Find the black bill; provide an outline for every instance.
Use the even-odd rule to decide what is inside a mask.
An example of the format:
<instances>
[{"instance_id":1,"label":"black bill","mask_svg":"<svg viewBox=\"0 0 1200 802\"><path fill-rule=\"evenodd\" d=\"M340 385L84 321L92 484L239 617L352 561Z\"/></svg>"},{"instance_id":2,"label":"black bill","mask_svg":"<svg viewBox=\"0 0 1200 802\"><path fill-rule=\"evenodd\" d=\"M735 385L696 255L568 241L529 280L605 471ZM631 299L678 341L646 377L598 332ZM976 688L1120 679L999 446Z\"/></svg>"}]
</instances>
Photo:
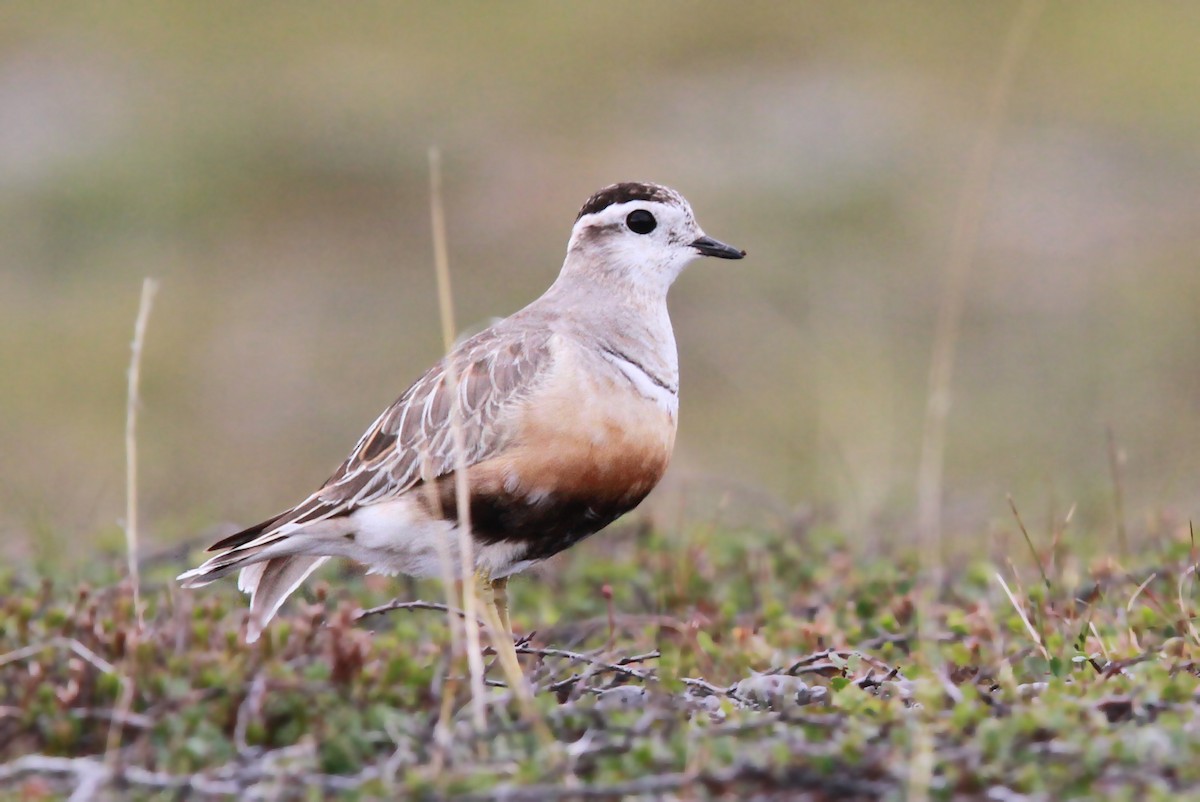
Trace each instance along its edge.
<instances>
[{"instance_id":1,"label":"black bill","mask_svg":"<svg viewBox=\"0 0 1200 802\"><path fill-rule=\"evenodd\" d=\"M745 251L726 244L707 236L694 240L691 244L701 255L727 259L740 259L747 255Z\"/></svg>"}]
</instances>

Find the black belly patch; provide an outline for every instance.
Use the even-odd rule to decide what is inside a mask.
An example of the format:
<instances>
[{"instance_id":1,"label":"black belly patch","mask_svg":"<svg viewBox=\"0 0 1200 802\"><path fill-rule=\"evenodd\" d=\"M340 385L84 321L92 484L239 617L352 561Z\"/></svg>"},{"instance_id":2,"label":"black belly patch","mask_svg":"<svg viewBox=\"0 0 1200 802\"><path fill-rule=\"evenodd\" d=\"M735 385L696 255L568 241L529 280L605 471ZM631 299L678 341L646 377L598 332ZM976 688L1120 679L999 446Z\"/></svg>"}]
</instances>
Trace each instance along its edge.
<instances>
[{"instance_id":1,"label":"black belly patch","mask_svg":"<svg viewBox=\"0 0 1200 802\"><path fill-rule=\"evenodd\" d=\"M568 548L609 525L617 518L637 506L648 493L616 499L574 498L557 494L532 501L528 497L517 494L472 493L470 500L470 523L473 539L483 545L508 544L524 544L528 547L521 557L527 560L542 560ZM432 494L420 487L414 488L416 497L431 501L429 512L446 520L459 521L453 477L448 477L438 481L438 493Z\"/></svg>"}]
</instances>

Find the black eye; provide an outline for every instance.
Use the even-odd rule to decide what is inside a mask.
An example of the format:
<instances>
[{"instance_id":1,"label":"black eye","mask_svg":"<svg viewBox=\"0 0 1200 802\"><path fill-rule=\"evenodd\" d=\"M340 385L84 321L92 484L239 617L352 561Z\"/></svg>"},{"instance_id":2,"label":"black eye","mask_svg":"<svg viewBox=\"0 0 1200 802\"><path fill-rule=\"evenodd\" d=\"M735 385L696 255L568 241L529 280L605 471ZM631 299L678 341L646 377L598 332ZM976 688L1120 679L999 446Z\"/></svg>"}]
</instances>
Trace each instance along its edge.
<instances>
[{"instance_id":1,"label":"black eye","mask_svg":"<svg viewBox=\"0 0 1200 802\"><path fill-rule=\"evenodd\" d=\"M656 228L657 222L652 213L643 209L639 209L631 212L626 219L626 223L631 230L638 234L643 235L648 234Z\"/></svg>"}]
</instances>

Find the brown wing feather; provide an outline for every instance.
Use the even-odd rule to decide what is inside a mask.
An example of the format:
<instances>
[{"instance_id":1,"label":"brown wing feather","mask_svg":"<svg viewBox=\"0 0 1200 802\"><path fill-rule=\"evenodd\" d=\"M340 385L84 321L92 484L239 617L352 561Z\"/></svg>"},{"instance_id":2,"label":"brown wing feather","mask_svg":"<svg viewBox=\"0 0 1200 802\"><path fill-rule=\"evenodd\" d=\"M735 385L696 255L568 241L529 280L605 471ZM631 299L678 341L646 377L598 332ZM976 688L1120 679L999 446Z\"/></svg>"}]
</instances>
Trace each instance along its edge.
<instances>
[{"instance_id":1,"label":"brown wing feather","mask_svg":"<svg viewBox=\"0 0 1200 802\"><path fill-rule=\"evenodd\" d=\"M462 428L466 465L473 465L495 453L509 434L496 424L503 419L505 408L527 396L550 361L548 326L519 325L511 318L471 338L431 368L371 425L347 458L318 491L291 510L219 541L210 550L231 549L269 535L286 524L305 524L347 514L360 507L396 497L420 482L453 473L457 462L451 425L450 387L457 381L458 419Z\"/></svg>"}]
</instances>

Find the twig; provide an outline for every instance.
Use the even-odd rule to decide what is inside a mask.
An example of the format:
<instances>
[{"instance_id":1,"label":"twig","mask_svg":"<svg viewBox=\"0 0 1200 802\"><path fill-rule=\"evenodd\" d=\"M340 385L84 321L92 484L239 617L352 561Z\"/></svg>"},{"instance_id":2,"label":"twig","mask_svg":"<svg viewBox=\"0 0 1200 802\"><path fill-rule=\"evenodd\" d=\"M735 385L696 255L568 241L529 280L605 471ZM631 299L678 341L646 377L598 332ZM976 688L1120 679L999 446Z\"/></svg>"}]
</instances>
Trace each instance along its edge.
<instances>
[{"instance_id":1,"label":"twig","mask_svg":"<svg viewBox=\"0 0 1200 802\"><path fill-rule=\"evenodd\" d=\"M706 734L713 737L734 737L754 732L758 730L775 728L781 725L797 724L807 727L815 727L833 730L846 721L846 714L836 713L821 715L802 714L793 710L783 711L758 712L751 718L743 718L732 723L726 723L712 726L706 729Z\"/></svg>"},{"instance_id":2,"label":"twig","mask_svg":"<svg viewBox=\"0 0 1200 802\"><path fill-rule=\"evenodd\" d=\"M587 654L561 649L532 647L526 644L516 646L516 651L520 654L530 654L545 657L560 657L570 661L587 665L605 672L615 673L621 676L646 682L658 682L658 677L652 672L632 669L626 664L662 656L659 651L624 658L617 662L605 661ZM684 685L705 691L711 695L728 696L732 693L728 687L721 687L701 679L684 677L679 679ZM554 683L546 690L556 691L582 679L583 677L574 676Z\"/></svg>"},{"instance_id":3,"label":"twig","mask_svg":"<svg viewBox=\"0 0 1200 802\"><path fill-rule=\"evenodd\" d=\"M105 720L118 722L122 726L145 730L150 730L157 726L159 722L150 716L139 713L134 713L117 709L89 708L75 708L70 711L72 717L82 719L89 719Z\"/></svg>"},{"instance_id":4,"label":"twig","mask_svg":"<svg viewBox=\"0 0 1200 802\"><path fill-rule=\"evenodd\" d=\"M252 749L247 742L247 735L250 719L261 711L266 689L266 675L261 671L254 676L243 700L238 708L233 737L235 746L240 754L244 756L253 756L258 750Z\"/></svg>"},{"instance_id":5,"label":"twig","mask_svg":"<svg viewBox=\"0 0 1200 802\"><path fill-rule=\"evenodd\" d=\"M659 795L678 790L697 781L699 775L683 772L644 776L636 780L605 785L569 787L565 785L538 785L519 788L496 788L485 796L469 796L465 799L488 799L497 802L550 802L554 800L583 799L611 799Z\"/></svg>"},{"instance_id":6,"label":"twig","mask_svg":"<svg viewBox=\"0 0 1200 802\"><path fill-rule=\"evenodd\" d=\"M99 760L89 757L68 758L43 755L28 755L0 765L0 783L12 781L28 775L60 776L74 779L77 784L69 799L82 800L93 798L99 789L112 782L121 782L133 786L161 790L173 790L184 796L190 791L209 796L244 797L247 789L266 780L282 779L298 788L315 788L330 791L352 791L379 778L380 770L374 766L367 766L355 775L335 775L315 773L285 773L282 778L275 776L279 769L269 764L272 757L283 757L292 747L285 747L270 753L259 763L250 765L235 763L202 773L188 774L174 774L154 771L135 766L123 766L112 770Z\"/></svg>"},{"instance_id":7,"label":"twig","mask_svg":"<svg viewBox=\"0 0 1200 802\"><path fill-rule=\"evenodd\" d=\"M86 764L80 771L78 775L78 783L67 802L90 802L109 781L111 774L105 766L97 766L93 764Z\"/></svg>"},{"instance_id":8,"label":"twig","mask_svg":"<svg viewBox=\"0 0 1200 802\"><path fill-rule=\"evenodd\" d=\"M628 677L645 681L652 681L656 678L652 673L629 668L621 663L634 662L634 658L615 663L602 660L587 654L562 649L533 647L526 644L522 644L515 647L518 654L527 654L545 657L560 657L571 661L596 667ZM657 651L646 656L660 657Z\"/></svg>"},{"instance_id":9,"label":"twig","mask_svg":"<svg viewBox=\"0 0 1200 802\"><path fill-rule=\"evenodd\" d=\"M777 770L762 767L753 762L739 762L726 768L697 772L689 771L651 774L623 782L589 785L532 785L521 787L495 787L485 793L463 796L464 800L494 800L498 802L551 802L570 799L675 798L681 789L696 787L706 789L708 793L694 796L747 797L756 786L768 791L786 788L794 790L815 789L832 798L880 799L890 787L885 783L866 779L846 767L840 772L810 769L802 763Z\"/></svg>"},{"instance_id":10,"label":"twig","mask_svg":"<svg viewBox=\"0 0 1200 802\"><path fill-rule=\"evenodd\" d=\"M660 650L656 649L649 652L627 656L615 661L615 665L624 666L632 663L645 662L651 660L659 659L662 655Z\"/></svg>"},{"instance_id":11,"label":"twig","mask_svg":"<svg viewBox=\"0 0 1200 802\"><path fill-rule=\"evenodd\" d=\"M48 648L66 648L102 672L108 674L117 674L117 668L75 639L59 636L42 642L31 644L0 656L0 667L15 662L34 656Z\"/></svg>"},{"instance_id":12,"label":"twig","mask_svg":"<svg viewBox=\"0 0 1200 802\"><path fill-rule=\"evenodd\" d=\"M701 679L683 677L680 680L684 685L702 690L713 696L734 696L730 687L720 687Z\"/></svg>"},{"instance_id":13,"label":"twig","mask_svg":"<svg viewBox=\"0 0 1200 802\"><path fill-rule=\"evenodd\" d=\"M598 675L608 673L607 665L598 665L593 663L589 665L587 670L581 674L572 674L566 678L554 681L549 686L544 686L544 690L551 693L556 693L562 690L576 685ZM656 651L625 657L618 660L612 665L623 667L631 663L642 662L660 657L662 653ZM593 690L598 691L598 689L587 688ZM540 687L535 684L535 688Z\"/></svg>"},{"instance_id":14,"label":"twig","mask_svg":"<svg viewBox=\"0 0 1200 802\"><path fill-rule=\"evenodd\" d=\"M358 621L371 617L397 610L426 610L442 612L452 616L463 618L467 616L466 611L444 603L419 600L409 601L403 601L399 599L395 599L387 603L364 610L360 610L354 615L353 620ZM477 617L476 620L483 621Z\"/></svg>"}]
</instances>

